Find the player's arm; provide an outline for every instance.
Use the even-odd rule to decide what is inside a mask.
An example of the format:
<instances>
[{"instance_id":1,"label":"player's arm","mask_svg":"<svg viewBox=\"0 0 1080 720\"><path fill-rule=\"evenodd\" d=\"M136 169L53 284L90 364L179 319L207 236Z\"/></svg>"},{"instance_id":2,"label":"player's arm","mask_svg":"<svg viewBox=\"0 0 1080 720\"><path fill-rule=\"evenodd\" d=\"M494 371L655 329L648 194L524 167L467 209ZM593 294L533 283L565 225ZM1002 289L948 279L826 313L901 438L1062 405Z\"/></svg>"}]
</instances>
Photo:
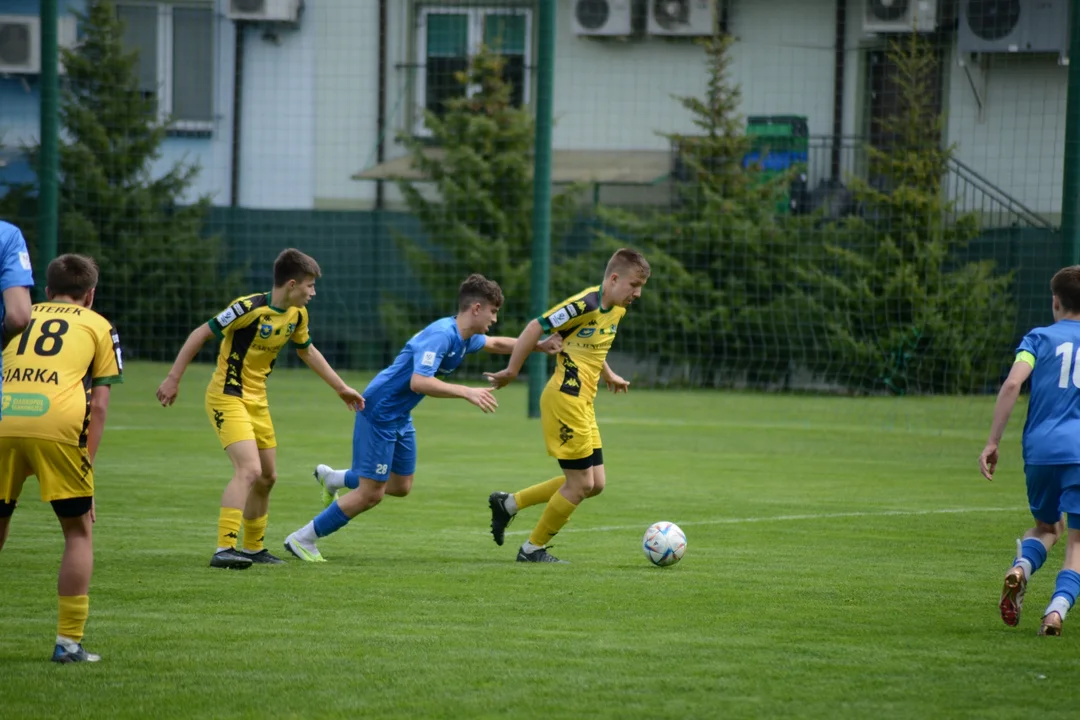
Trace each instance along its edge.
<instances>
[{"instance_id":1,"label":"player's arm","mask_svg":"<svg viewBox=\"0 0 1080 720\"><path fill-rule=\"evenodd\" d=\"M4 315L3 324L3 347L7 346L10 341L22 333L30 322L31 314L31 302L29 288L24 286L13 286L3 290Z\"/></svg>"},{"instance_id":2,"label":"player's arm","mask_svg":"<svg viewBox=\"0 0 1080 720\"><path fill-rule=\"evenodd\" d=\"M104 384L93 387L91 391L90 408L90 418L87 430L87 450L91 464L93 464L103 435L111 392L111 385Z\"/></svg>"},{"instance_id":3,"label":"player's arm","mask_svg":"<svg viewBox=\"0 0 1080 720\"><path fill-rule=\"evenodd\" d=\"M1027 352L1020 352L1000 390L995 404L990 432L986 445L979 459L981 472L986 479L991 480L998 461L998 447L1024 382L1030 377L1034 367L1034 356Z\"/></svg>"},{"instance_id":4,"label":"player's arm","mask_svg":"<svg viewBox=\"0 0 1080 720\"><path fill-rule=\"evenodd\" d=\"M518 338L500 336L487 336L483 348L488 354L511 355ZM532 351L544 353L549 355L556 354L561 351L563 341L562 336L556 333L536 343Z\"/></svg>"},{"instance_id":5,"label":"player's arm","mask_svg":"<svg viewBox=\"0 0 1080 720\"><path fill-rule=\"evenodd\" d=\"M215 335L210 323L204 323L191 332L178 354L166 378L159 387L156 394L159 401L164 406L169 406L174 403L178 394L178 389L181 378L189 365L207 341Z\"/></svg>"},{"instance_id":6,"label":"player's arm","mask_svg":"<svg viewBox=\"0 0 1080 720\"><path fill-rule=\"evenodd\" d=\"M6 347L10 340L22 333L31 320L31 303L29 290L34 286L31 262L25 240L21 232L17 228L2 241L3 256L0 260L0 291L3 297L4 309L3 326L0 330L2 337L2 346Z\"/></svg>"},{"instance_id":7,"label":"player's arm","mask_svg":"<svg viewBox=\"0 0 1080 720\"><path fill-rule=\"evenodd\" d=\"M534 318L526 326L514 343L508 364L506 368L496 373L484 373L495 389L501 388L507 385L517 377L526 359L536 346L545 331L538 320Z\"/></svg>"},{"instance_id":8,"label":"player's arm","mask_svg":"<svg viewBox=\"0 0 1080 720\"><path fill-rule=\"evenodd\" d=\"M348 406L355 411L363 410L365 401L361 393L347 385L331 366L322 354L314 345L309 343L304 347L298 347L297 352L304 363L323 379Z\"/></svg>"},{"instance_id":9,"label":"player's arm","mask_svg":"<svg viewBox=\"0 0 1080 720\"><path fill-rule=\"evenodd\" d=\"M446 382L435 377L413 372L410 381L410 389L414 392L431 397L442 398L458 398L465 399L478 407L486 413L494 412L498 403L488 388L477 388Z\"/></svg>"},{"instance_id":10,"label":"player's arm","mask_svg":"<svg viewBox=\"0 0 1080 720\"><path fill-rule=\"evenodd\" d=\"M609 390L616 394L620 392L628 392L630 382L621 377L613 371L605 360L602 367L601 374L602 378Z\"/></svg>"}]
</instances>

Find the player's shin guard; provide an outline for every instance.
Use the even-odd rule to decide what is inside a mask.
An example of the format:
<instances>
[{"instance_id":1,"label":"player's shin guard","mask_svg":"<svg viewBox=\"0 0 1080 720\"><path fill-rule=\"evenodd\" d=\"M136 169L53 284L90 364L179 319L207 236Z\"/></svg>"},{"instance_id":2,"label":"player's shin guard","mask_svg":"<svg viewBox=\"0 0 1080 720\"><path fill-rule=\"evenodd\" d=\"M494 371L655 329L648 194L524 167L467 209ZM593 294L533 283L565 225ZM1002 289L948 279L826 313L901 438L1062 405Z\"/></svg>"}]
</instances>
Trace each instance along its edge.
<instances>
[{"instance_id":1,"label":"player's shin guard","mask_svg":"<svg viewBox=\"0 0 1080 720\"><path fill-rule=\"evenodd\" d=\"M513 497L518 511L524 508L539 504L548 502L559 490L565 482L565 476L561 475L546 481L532 486L515 493Z\"/></svg>"},{"instance_id":2,"label":"player's shin guard","mask_svg":"<svg viewBox=\"0 0 1080 720\"><path fill-rule=\"evenodd\" d=\"M1057 612L1063 621L1068 611L1075 605L1080 589L1080 574L1073 570L1065 569L1058 573L1054 594L1043 616Z\"/></svg>"},{"instance_id":3,"label":"player's shin guard","mask_svg":"<svg viewBox=\"0 0 1080 720\"><path fill-rule=\"evenodd\" d=\"M530 535L528 542L535 546L544 547L557 534L568 521L577 506L569 501L560 492L555 492L550 498L540 519Z\"/></svg>"},{"instance_id":4,"label":"player's shin guard","mask_svg":"<svg viewBox=\"0 0 1080 720\"><path fill-rule=\"evenodd\" d=\"M217 545L219 549L232 548L236 548L242 521L242 509L222 507L219 512L218 533Z\"/></svg>"},{"instance_id":5,"label":"player's shin guard","mask_svg":"<svg viewBox=\"0 0 1080 720\"><path fill-rule=\"evenodd\" d=\"M268 514L261 517L253 519L243 518L243 550L249 553L256 553L264 549L265 532L268 521Z\"/></svg>"},{"instance_id":6,"label":"player's shin guard","mask_svg":"<svg viewBox=\"0 0 1080 720\"><path fill-rule=\"evenodd\" d=\"M1042 542L1034 538L1026 538L1022 542L1018 541L1018 553L1013 565L1023 567L1025 578L1029 579L1045 562L1047 555L1047 551Z\"/></svg>"},{"instance_id":7,"label":"player's shin guard","mask_svg":"<svg viewBox=\"0 0 1080 720\"><path fill-rule=\"evenodd\" d=\"M69 639L77 643L81 642L88 616L89 600L87 594L77 596L59 596L58 635Z\"/></svg>"},{"instance_id":8,"label":"player's shin guard","mask_svg":"<svg viewBox=\"0 0 1080 720\"><path fill-rule=\"evenodd\" d=\"M351 520L341 509L337 502L334 502L313 519L312 525L317 537L324 537L335 532L345 526Z\"/></svg>"}]
</instances>

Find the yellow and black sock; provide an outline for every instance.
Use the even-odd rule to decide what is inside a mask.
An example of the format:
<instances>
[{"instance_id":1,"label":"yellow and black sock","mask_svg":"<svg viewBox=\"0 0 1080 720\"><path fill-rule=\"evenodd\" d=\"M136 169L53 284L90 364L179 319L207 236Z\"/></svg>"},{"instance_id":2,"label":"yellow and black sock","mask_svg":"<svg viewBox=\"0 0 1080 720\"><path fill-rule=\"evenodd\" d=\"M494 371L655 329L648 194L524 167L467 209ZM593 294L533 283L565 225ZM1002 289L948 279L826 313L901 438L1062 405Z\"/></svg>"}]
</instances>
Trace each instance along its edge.
<instances>
[{"instance_id":1,"label":"yellow and black sock","mask_svg":"<svg viewBox=\"0 0 1080 720\"><path fill-rule=\"evenodd\" d=\"M218 540L217 545L219 549L232 548L236 548L242 519L242 509L222 507L220 510L218 526Z\"/></svg>"},{"instance_id":2,"label":"yellow and black sock","mask_svg":"<svg viewBox=\"0 0 1080 720\"><path fill-rule=\"evenodd\" d=\"M85 626L88 616L89 600L87 594L77 596L59 596L58 635L68 638L77 643L83 638Z\"/></svg>"},{"instance_id":3,"label":"yellow and black sock","mask_svg":"<svg viewBox=\"0 0 1080 720\"><path fill-rule=\"evenodd\" d=\"M562 528L568 521L577 506L569 501L561 493L556 492L551 497L539 521L529 536L529 543L535 546L545 546Z\"/></svg>"},{"instance_id":4,"label":"yellow and black sock","mask_svg":"<svg viewBox=\"0 0 1080 720\"><path fill-rule=\"evenodd\" d=\"M532 486L515 493L513 496L518 510L535 505L548 502L559 490L565 482L565 476L560 475L547 481Z\"/></svg>"},{"instance_id":5,"label":"yellow and black sock","mask_svg":"<svg viewBox=\"0 0 1080 720\"><path fill-rule=\"evenodd\" d=\"M267 528L268 514L254 519L243 518L243 551L250 553L256 553L264 549L264 541L266 526Z\"/></svg>"}]
</instances>

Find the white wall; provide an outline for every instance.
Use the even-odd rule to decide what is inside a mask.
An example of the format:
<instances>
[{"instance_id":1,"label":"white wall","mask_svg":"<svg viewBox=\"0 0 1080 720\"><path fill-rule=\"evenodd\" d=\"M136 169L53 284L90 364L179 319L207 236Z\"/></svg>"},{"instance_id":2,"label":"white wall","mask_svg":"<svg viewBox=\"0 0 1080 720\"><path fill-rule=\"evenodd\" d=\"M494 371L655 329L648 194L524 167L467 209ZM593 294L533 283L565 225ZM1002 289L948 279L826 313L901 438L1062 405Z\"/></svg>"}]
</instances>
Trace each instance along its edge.
<instances>
[{"instance_id":1,"label":"white wall","mask_svg":"<svg viewBox=\"0 0 1080 720\"><path fill-rule=\"evenodd\" d=\"M1057 215L1061 210L1068 67L1059 66L1055 55L989 55L989 69L985 74L985 97L982 116L964 68L959 66L954 51L950 63L947 134L949 142L957 144L957 158L1028 207L1045 215ZM971 77L978 79L983 72L974 66Z\"/></svg>"},{"instance_id":2,"label":"white wall","mask_svg":"<svg viewBox=\"0 0 1080 720\"><path fill-rule=\"evenodd\" d=\"M666 149L669 143L655 132L695 132L689 114L671 95L701 97L706 89L707 78L703 50L683 39L675 40L647 36L624 43L575 36L572 30L570 1L559 2L556 50L554 147L562 149ZM832 124L833 24L835 0L754 0L734 3L729 17L730 29L736 40L732 49L731 79L742 87L741 115L792 114L808 116L811 134L829 133Z\"/></svg>"},{"instance_id":3,"label":"white wall","mask_svg":"<svg viewBox=\"0 0 1080 720\"><path fill-rule=\"evenodd\" d=\"M313 207L315 190L316 45L319 16L328 10L318 2L308 2L299 29L295 31L282 31L274 37L265 37L262 28L246 28L241 124L240 203L243 207L272 209L303 209Z\"/></svg>"}]
</instances>

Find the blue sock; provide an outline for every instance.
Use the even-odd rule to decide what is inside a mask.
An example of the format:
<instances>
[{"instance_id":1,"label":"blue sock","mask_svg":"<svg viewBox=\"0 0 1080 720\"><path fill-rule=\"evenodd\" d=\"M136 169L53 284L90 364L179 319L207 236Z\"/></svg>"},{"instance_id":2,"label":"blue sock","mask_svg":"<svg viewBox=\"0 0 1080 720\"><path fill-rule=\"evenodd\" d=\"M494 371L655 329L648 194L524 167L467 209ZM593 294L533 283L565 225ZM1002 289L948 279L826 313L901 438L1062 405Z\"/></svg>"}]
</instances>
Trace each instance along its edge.
<instances>
[{"instance_id":1,"label":"blue sock","mask_svg":"<svg viewBox=\"0 0 1080 720\"><path fill-rule=\"evenodd\" d=\"M317 537L324 537L335 532L345 526L351 520L341 509L337 502L333 502L324 510L314 518L313 523Z\"/></svg>"},{"instance_id":2,"label":"blue sock","mask_svg":"<svg viewBox=\"0 0 1080 720\"><path fill-rule=\"evenodd\" d=\"M1028 567L1026 568L1028 577L1034 574L1044 563L1047 556L1047 552L1045 546L1038 540L1034 538L1027 538L1022 541L1020 551L1020 558L1014 560L1013 567L1021 563L1021 559L1027 562Z\"/></svg>"},{"instance_id":3,"label":"blue sock","mask_svg":"<svg viewBox=\"0 0 1080 720\"><path fill-rule=\"evenodd\" d=\"M360 477L355 470L350 470L345 472L344 483L345 487L352 489L358 489Z\"/></svg>"},{"instance_id":4,"label":"blue sock","mask_svg":"<svg viewBox=\"0 0 1080 720\"><path fill-rule=\"evenodd\" d=\"M1058 573L1053 599L1061 597L1068 601L1070 608L1074 605L1079 594L1080 596L1080 574L1075 571L1066 569Z\"/></svg>"}]
</instances>

